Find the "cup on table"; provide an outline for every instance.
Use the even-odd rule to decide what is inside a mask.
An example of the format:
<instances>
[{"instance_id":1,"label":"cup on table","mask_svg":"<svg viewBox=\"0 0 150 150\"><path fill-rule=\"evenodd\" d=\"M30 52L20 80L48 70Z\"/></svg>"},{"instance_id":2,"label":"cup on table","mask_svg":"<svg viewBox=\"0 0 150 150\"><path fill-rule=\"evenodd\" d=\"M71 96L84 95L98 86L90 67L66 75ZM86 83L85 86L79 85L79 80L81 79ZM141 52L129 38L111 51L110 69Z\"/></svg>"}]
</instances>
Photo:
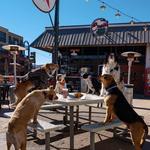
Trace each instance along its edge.
<instances>
[{"instance_id":1,"label":"cup on table","mask_svg":"<svg viewBox=\"0 0 150 150\"><path fill-rule=\"evenodd\" d=\"M68 89L67 88L63 88L62 90L63 98L67 98L68 94Z\"/></svg>"}]
</instances>

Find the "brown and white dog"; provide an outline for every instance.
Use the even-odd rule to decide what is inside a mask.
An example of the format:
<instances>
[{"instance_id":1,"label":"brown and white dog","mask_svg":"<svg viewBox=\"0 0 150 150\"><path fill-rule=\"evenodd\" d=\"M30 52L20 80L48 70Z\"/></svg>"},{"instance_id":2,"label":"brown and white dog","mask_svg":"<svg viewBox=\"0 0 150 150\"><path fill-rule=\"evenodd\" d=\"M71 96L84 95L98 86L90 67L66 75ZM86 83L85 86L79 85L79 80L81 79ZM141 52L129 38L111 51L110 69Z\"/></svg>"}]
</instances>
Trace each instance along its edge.
<instances>
[{"instance_id":1,"label":"brown and white dog","mask_svg":"<svg viewBox=\"0 0 150 150\"><path fill-rule=\"evenodd\" d=\"M26 131L28 122L33 118L33 122L36 123L37 123L37 115L41 105L47 100L51 101L58 98L57 97L56 94L52 86L48 88L40 90L35 90L30 93L23 98L22 100L17 106L10 120L9 120L7 133L6 134L7 146L7 150L10 150L11 145L13 144L15 148L15 150L20 150L18 149L25 150L26 150Z\"/></svg>"},{"instance_id":2,"label":"brown and white dog","mask_svg":"<svg viewBox=\"0 0 150 150\"><path fill-rule=\"evenodd\" d=\"M49 86L48 81L48 79L51 78L59 67L57 64L49 63L51 64L46 64L41 67L34 70L28 73L23 77L21 82L17 84L15 89L14 92L16 98L16 102L10 106L13 108L15 108L18 103L33 89L43 89L48 87Z\"/></svg>"},{"instance_id":3,"label":"brown and white dog","mask_svg":"<svg viewBox=\"0 0 150 150\"><path fill-rule=\"evenodd\" d=\"M148 134L148 128L146 124L142 118L136 113L127 101L123 94L119 89L112 75L106 74L103 75L99 77L99 78L102 83L103 83L104 87L108 93L105 98L104 100L106 105L106 114L105 118L104 123L110 122L114 117L118 117L121 121L125 123L130 130L133 144L134 144L135 148L135 150L141 150L141 148L144 142L146 137Z\"/></svg>"}]
</instances>

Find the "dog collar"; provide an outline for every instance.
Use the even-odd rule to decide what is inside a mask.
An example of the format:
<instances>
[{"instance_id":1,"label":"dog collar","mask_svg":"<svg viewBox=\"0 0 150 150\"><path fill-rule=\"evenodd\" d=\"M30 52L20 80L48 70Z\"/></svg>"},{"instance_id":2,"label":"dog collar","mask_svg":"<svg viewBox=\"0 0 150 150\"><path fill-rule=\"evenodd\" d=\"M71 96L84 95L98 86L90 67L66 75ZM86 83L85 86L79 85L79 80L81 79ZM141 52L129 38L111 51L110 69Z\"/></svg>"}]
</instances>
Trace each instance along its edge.
<instances>
[{"instance_id":1,"label":"dog collar","mask_svg":"<svg viewBox=\"0 0 150 150\"><path fill-rule=\"evenodd\" d=\"M108 92L112 89L116 88L117 86L116 85L109 88L105 90L109 91Z\"/></svg>"}]
</instances>

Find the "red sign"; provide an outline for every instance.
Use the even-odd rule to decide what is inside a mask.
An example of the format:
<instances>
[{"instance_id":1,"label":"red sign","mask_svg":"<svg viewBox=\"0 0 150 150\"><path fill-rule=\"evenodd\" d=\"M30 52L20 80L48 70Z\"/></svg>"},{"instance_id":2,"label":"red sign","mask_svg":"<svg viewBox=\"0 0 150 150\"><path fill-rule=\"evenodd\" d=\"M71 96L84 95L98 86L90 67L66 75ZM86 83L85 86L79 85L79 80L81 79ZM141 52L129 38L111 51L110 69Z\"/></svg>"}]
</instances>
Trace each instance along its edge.
<instances>
[{"instance_id":1,"label":"red sign","mask_svg":"<svg viewBox=\"0 0 150 150\"><path fill-rule=\"evenodd\" d=\"M40 10L46 13L50 12L53 8L55 4L56 0L32 0L36 7Z\"/></svg>"},{"instance_id":2,"label":"red sign","mask_svg":"<svg viewBox=\"0 0 150 150\"><path fill-rule=\"evenodd\" d=\"M145 83L144 94L148 96L150 96L150 68L146 68L145 73Z\"/></svg>"},{"instance_id":3,"label":"red sign","mask_svg":"<svg viewBox=\"0 0 150 150\"><path fill-rule=\"evenodd\" d=\"M101 36L105 34L107 32L108 28L108 21L106 19L102 18L99 18L95 19L91 25L91 29L94 35Z\"/></svg>"}]
</instances>

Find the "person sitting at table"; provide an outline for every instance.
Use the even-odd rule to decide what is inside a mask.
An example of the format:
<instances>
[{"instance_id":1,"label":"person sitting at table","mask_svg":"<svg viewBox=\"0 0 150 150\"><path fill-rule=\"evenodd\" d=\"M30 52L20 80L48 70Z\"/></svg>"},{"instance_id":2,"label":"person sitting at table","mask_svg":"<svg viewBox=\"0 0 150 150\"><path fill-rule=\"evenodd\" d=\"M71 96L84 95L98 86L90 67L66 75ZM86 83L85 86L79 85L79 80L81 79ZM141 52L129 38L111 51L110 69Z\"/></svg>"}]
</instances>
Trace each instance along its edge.
<instances>
[{"instance_id":1,"label":"person sitting at table","mask_svg":"<svg viewBox=\"0 0 150 150\"><path fill-rule=\"evenodd\" d=\"M65 76L67 75L63 74L58 74L56 78L56 82L55 91L57 93L62 94L63 87L64 88L66 88L66 83Z\"/></svg>"}]
</instances>

